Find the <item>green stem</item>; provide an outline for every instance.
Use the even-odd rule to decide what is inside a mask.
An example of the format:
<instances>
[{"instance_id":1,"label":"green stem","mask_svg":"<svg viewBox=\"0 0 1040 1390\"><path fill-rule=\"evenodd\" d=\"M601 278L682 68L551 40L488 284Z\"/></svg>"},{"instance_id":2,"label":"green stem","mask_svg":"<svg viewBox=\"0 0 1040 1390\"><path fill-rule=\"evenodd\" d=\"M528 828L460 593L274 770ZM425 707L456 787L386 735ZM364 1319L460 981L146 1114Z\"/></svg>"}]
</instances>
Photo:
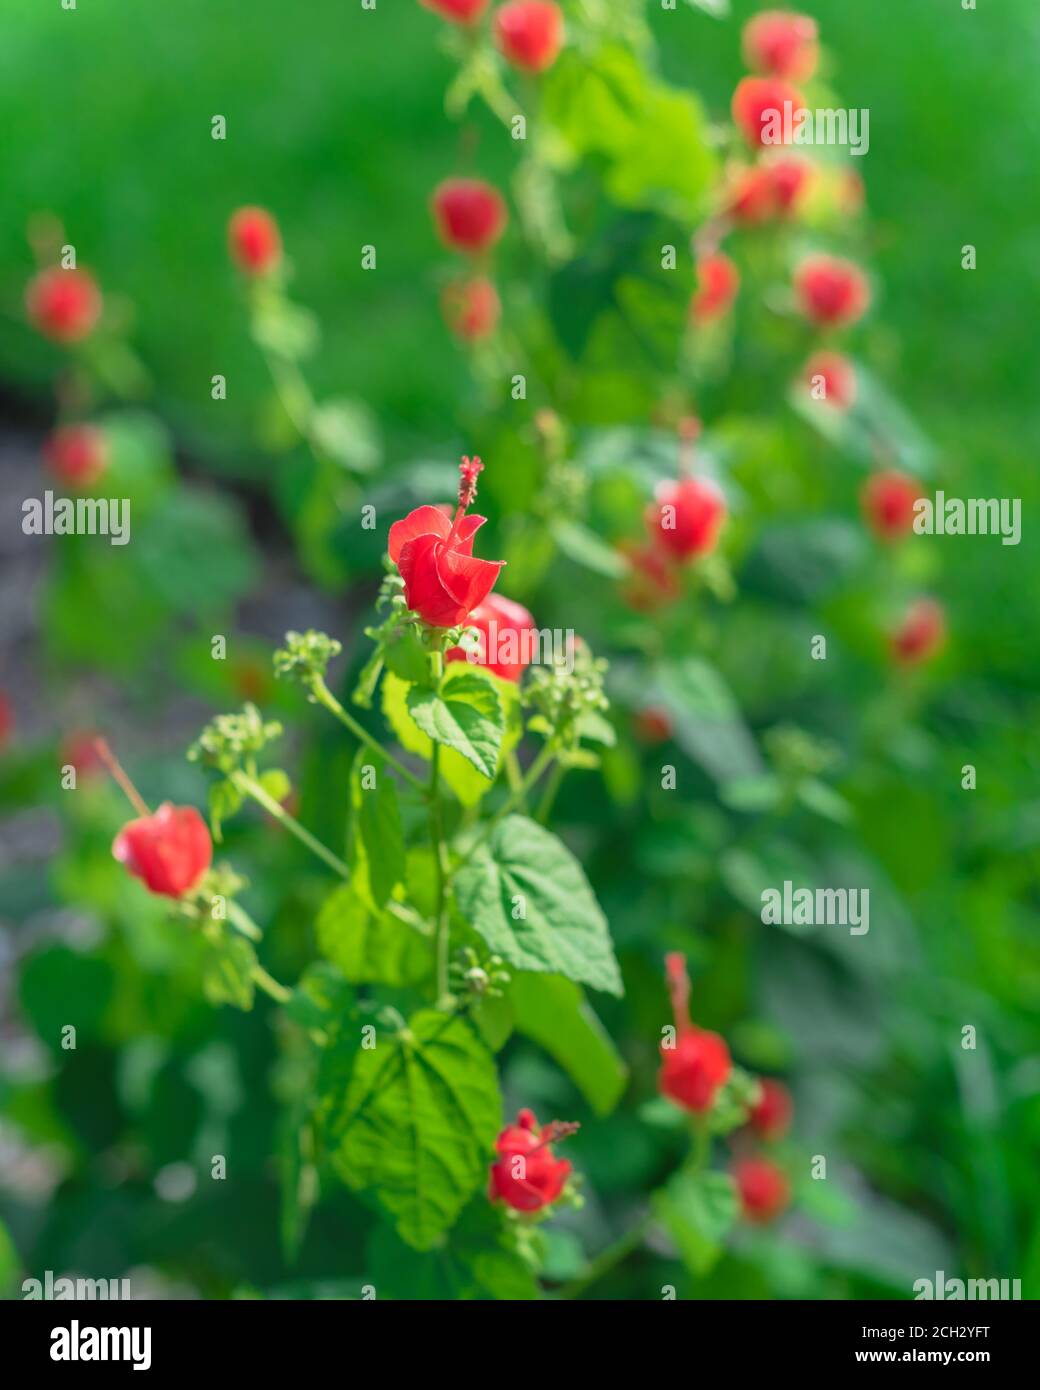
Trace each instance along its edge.
<instances>
[{"instance_id":1,"label":"green stem","mask_svg":"<svg viewBox=\"0 0 1040 1390\"><path fill-rule=\"evenodd\" d=\"M289 1002L292 996L292 992L273 978L264 968L257 963L252 970L252 978L256 984L278 1003L283 1005Z\"/></svg>"},{"instance_id":2,"label":"green stem","mask_svg":"<svg viewBox=\"0 0 1040 1390\"><path fill-rule=\"evenodd\" d=\"M362 742L370 747L392 768L416 789L426 795L427 789L423 782L397 759L383 748L373 736L345 709L328 688L321 676L315 675L309 684L315 699Z\"/></svg>"},{"instance_id":3,"label":"green stem","mask_svg":"<svg viewBox=\"0 0 1040 1390\"><path fill-rule=\"evenodd\" d=\"M536 814L537 821L541 824L546 824L561 783L565 775L566 769L558 762L550 773L545 790Z\"/></svg>"},{"instance_id":4,"label":"green stem","mask_svg":"<svg viewBox=\"0 0 1040 1390\"><path fill-rule=\"evenodd\" d=\"M440 743L434 742L432 748L430 777L427 792L429 807L430 836L434 855L436 879L435 932L437 1000L439 1004L449 997L449 968L450 934L446 908L448 873L440 791ZM443 657L439 647L433 651L435 679L439 682L443 673Z\"/></svg>"},{"instance_id":5,"label":"green stem","mask_svg":"<svg viewBox=\"0 0 1040 1390\"><path fill-rule=\"evenodd\" d=\"M630 1254L641 1245L652 1221L652 1214L648 1209L629 1231L608 1247L590 1263L584 1275L561 1287L555 1296L562 1300L570 1300L581 1296L587 1288L610 1272Z\"/></svg>"},{"instance_id":6,"label":"green stem","mask_svg":"<svg viewBox=\"0 0 1040 1390\"><path fill-rule=\"evenodd\" d=\"M240 905L230 898L227 903L228 918L231 923L242 935L255 942L262 940L262 931Z\"/></svg>"},{"instance_id":7,"label":"green stem","mask_svg":"<svg viewBox=\"0 0 1040 1390\"><path fill-rule=\"evenodd\" d=\"M555 755L547 743L535 758L520 784L497 810L485 823L482 831L455 867L456 872L468 862L479 847L484 844L497 824L506 816L525 803L528 793L539 779Z\"/></svg>"},{"instance_id":8,"label":"green stem","mask_svg":"<svg viewBox=\"0 0 1040 1390\"><path fill-rule=\"evenodd\" d=\"M701 1172L706 1166L710 1156L711 1140L711 1132L707 1115L698 1115L693 1118L692 1124L693 1134L693 1145L689 1160L689 1166L695 1174Z\"/></svg>"},{"instance_id":9,"label":"green stem","mask_svg":"<svg viewBox=\"0 0 1040 1390\"><path fill-rule=\"evenodd\" d=\"M250 796L264 809L336 873L345 879L350 879L350 871L346 863L319 841L289 813L265 791L259 783L242 771L231 773L231 780L242 792Z\"/></svg>"}]
</instances>

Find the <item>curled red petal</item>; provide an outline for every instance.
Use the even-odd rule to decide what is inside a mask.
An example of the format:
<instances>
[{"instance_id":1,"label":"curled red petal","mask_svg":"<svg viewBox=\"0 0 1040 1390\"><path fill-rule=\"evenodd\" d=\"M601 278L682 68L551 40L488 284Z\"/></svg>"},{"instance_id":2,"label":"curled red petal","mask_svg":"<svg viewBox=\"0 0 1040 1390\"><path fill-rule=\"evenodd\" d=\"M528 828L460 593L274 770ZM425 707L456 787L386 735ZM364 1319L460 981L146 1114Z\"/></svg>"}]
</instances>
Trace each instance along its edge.
<instances>
[{"instance_id":1,"label":"curled red petal","mask_svg":"<svg viewBox=\"0 0 1040 1390\"><path fill-rule=\"evenodd\" d=\"M505 562L493 562L480 559L439 546L433 553L438 576L445 590L456 599L459 607L459 615L452 620L452 624L461 622L487 597L494 585Z\"/></svg>"},{"instance_id":2,"label":"curled red petal","mask_svg":"<svg viewBox=\"0 0 1040 1390\"><path fill-rule=\"evenodd\" d=\"M391 561L397 564L403 547L409 542L421 536L431 535L441 540L446 539L450 532L451 526L450 521L439 507L423 505L412 511L404 518L391 525L388 538L388 548Z\"/></svg>"},{"instance_id":3,"label":"curled red petal","mask_svg":"<svg viewBox=\"0 0 1040 1390\"><path fill-rule=\"evenodd\" d=\"M484 525L487 519L479 515L466 515L460 520L451 548L465 555L471 555L473 542L477 530Z\"/></svg>"}]
</instances>

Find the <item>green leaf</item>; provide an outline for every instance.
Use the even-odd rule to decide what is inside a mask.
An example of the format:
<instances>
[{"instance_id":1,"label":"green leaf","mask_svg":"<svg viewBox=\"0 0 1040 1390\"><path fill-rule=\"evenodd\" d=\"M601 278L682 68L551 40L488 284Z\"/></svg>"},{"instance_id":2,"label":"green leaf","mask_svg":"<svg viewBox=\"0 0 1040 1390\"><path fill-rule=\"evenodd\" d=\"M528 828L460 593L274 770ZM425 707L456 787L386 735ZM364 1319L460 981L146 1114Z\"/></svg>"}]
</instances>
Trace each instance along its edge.
<instances>
[{"instance_id":1,"label":"green leaf","mask_svg":"<svg viewBox=\"0 0 1040 1390\"><path fill-rule=\"evenodd\" d=\"M470 1017L481 1036L492 1050L497 1052L505 1045L514 1030L514 1012L510 998L504 995L500 997L484 997L471 1007Z\"/></svg>"},{"instance_id":2,"label":"green leaf","mask_svg":"<svg viewBox=\"0 0 1040 1390\"><path fill-rule=\"evenodd\" d=\"M541 1046L568 1074L597 1114L607 1115L617 1103L625 1088L628 1072L612 1041L578 985L563 977L522 973L514 977L509 996L513 1009L516 1029Z\"/></svg>"},{"instance_id":3,"label":"green leaf","mask_svg":"<svg viewBox=\"0 0 1040 1390\"><path fill-rule=\"evenodd\" d=\"M271 799L280 804L288 797L292 789L291 781L287 773L280 769L269 769L261 774L259 778L260 784Z\"/></svg>"},{"instance_id":4,"label":"green leaf","mask_svg":"<svg viewBox=\"0 0 1040 1390\"><path fill-rule=\"evenodd\" d=\"M512 815L504 819L455 876L455 900L464 917L494 951L519 970L557 974L619 996L624 991L610 940L608 925L579 863L557 837L524 816Z\"/></svg>"},{"instance_id":5,"label":"green leaf","mask_svg":"<svg viewBox=\"0 0 1040 1390\"><path fill-rule=\"evenodd\" d=\"M208 1001L215 1005L228 1004L248 1012L253 1006L255 990L252 972L258 961L253 946L241 936L228 934L208 944L204 964L203 991Z\"/></svg>"},{"instance_id":6,"label":"green leaf","mask_svg":"<svg viewBox=\"0 0 1040 1390\"><path fill-rule=\"evenodd\" d=\"M386 668L407 683L430 684L430 653L423 645L413 625L387 639L382 650Z\"/></svg>"},{"instance_id":7,"label":"green leaf","mask_svg":"<svg viewBox=\"0 0 1040 1390\"><path fill-rule=\"evenodd\" d=\"M502 704L491 678L485 673L456 662L447 669L438 692L414 686L407 693L407 707L415 725L432 740L459 753L490 781L496 775L505 722Z\"/></svg>"},{"instance_id":8,"label":"green leaf","mask_svg":"<svg viewBox=\"0 0 1040 1390\"><path fill-rule=\"evenodd\" d=\"M333 1120L333 1164L344 1182L355 1191L371 1191L392 1218L399 1237L416 1250L430 1250L453 1225L471 1195L485 1182L501 1120L501 1104L493 1056L467 1020L428 1009L413 1016L407 1029L392 1038L381 1034L376 1047L359 1051L340 1114Z\"/></svg>"},{"instance_id":9,"label":"green leaf","mask_svg":"<svg viewBox=\"0 0 1040 1390\"><path fill-rule=\"evenodd\" d=\"M627 571L627 565L622 556L603 541L598 535L582 524L564 519L557 519L552 524L551 531L560 551L570 559L595 573L614 579L621 579Z\"/></svg>"},{"instance_id":10,"label":"green leaf","mask_svg":"<svg viewBox=\"0 0 1040 1390\"><path fill-rule=\"evenodd\" d=\"M252 320L253 335L259 345L278 356L290 361L301 358L311 353L317 345L319 334L317 321L311 312L279 296L266 298L257 307Z\"/></svg>"},{"instance_id":11,"label":"green leaf","mask_svg":"<svg viewBox=\"0 0 1040 1390\"><path fill-rule=\"evenodd\" d=\"M222 780L211 785L208 794L209 816L213 839L219 844L222 840L222 822L232 817L241 807L244 797L230 780Z\"/></svg>"},{"instance_id":12,"label":"green leaf","mask_svg":"<svg viewBox=\"0 0 1040 1390\"><path fill-rule=\"evenodd\" d=\"M306 967L285 1009L293 1020L305 1028L322 1028L341 1021L353 1005L354 991L337 967L330 962L318 961Z\"/></svg>"},{"instance_id":13,"label":"green leaf","mask_svg":"<svg viewBox=\"0 0 1040 1390\"><path fill-rule=\"evenodd\" d=\"M656 675L646 702L662 705L672 720L676 740L686 753L719 782L760 777L765 770L752 736L726 683L712 666L699 658L689 657L662 665Z\"/></svg>"},{"instance_id":14,"label":"green leaf","mask_svg":"<svg viewBox=\"0 0 1040 1390\"><path fill-rule=\"evenodd\" d=\"M693 1174L680 1172L663 1188L654 1193L651 1200L653 1210L674 1240L684 1263L692 1274L699 1278L708 1273L722 1253L722 1243L737 1219L739 1200L734 1181L728 1174L715 1172Z\"/></svg>"},{"instance_id":15,"label":"green leaf","mask_svg":"<svg viewBox=\"0 0 1040 1390\"><path fill-rule=\"evenodd\" d=\"M354 815L352 846L353 883L360 895L367 897L373 909L381 909L405 877L405 854L402 824L396 786L381 755L363 746L356 754L351 777L351 799Z\"/></svg>"},{"instance_id":16,"label":"green leaf","mask_svg":"<svg viewBox=\"0 0 1040 1390\"><path fill-rule=\"evenodd\" d=\"M346 399L334 399L320 404L313 409L310 419L311 436L317 448L339 465L354 473L369 473L379 466L382 452L376 422L368 407L357 401Z\"/></svg>"},{"instance_id":17,"label":"green leaf","mask_svg":"<svg viewBox=\"0 0 1040 1390\"><path fill-rule=\"evenodd\" d=\"M456 1301L481 1300L533 1300L539 1297L538 1284L531 1269L514 1247L507 1245L508 1235L503 1230L503 1222L481 1193L472 1201L452 1233L451 1246L419 1254L408 1248L386 1224L377 1225L369 1241L368 1257L372 1281L380 1299Z\"/></svg>"},{"instance_id":18,"label":"green leaf","mask_svg":"<svg viewBox=\"0 0 1040 1390\"><path fill-rule=\"evenodd\" d=\"M716 162L708 142L707 122L699 102L691 94L657 81L642 67L634 51L619 44L609 44L592 51L569 48L542 80L543 99L542 116L562 138L559 146L572 157L591 153L601 156L604 186L611 197L622 207L650 208L685 217L698 214L714 177Z\"/></svg>"},{"instance_id":19,"label":"green leaf","mask_svg":"<svg viewBox=\"0 0 1040 1390\"><path fill-rule=\"evenodd\" d=\"M388 911L373 911L352 882L338 887L324 902L316 922L316 938L320 951L339 968L346 980L355 984L374 983L401 986L419 983L433 973L432 941Z\"/></svg>"},{"instance_id":20,"label":"green leaf","mask_svg":"<svg viewBox=\"0 0 1040 1390\"><path fill-rule=\"evenodd\" d=\"M410 686L392 673L387 673L383 683L382 701L384 715L402 747L429 761L432 754L432 741L417 727L408 711L407 698ZM453 749L444 748L441 757L441 777L463 806L471 807L477 804L493 785L468 761ZM505 710L506 730L502 744L502 753L514 746L522 735L518 689L515 683L502 681L488 674L487 678L493 685Z\"/></svg>"}]
</instances>

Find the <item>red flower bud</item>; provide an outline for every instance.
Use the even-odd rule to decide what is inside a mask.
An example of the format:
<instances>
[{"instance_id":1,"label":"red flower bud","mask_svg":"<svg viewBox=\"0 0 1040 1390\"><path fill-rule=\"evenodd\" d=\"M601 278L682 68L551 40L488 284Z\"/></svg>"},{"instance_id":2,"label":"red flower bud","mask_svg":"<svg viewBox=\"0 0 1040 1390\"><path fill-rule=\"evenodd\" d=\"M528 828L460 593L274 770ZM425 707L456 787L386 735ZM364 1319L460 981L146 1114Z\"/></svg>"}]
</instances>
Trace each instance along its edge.
<instances>
[{"instance_id":1,"label":"red flower bud","mask_svg":"<svg viewBox=\"0 0 1040 1390\"><path fill-rule=\"evenodd\" d=\"M29 321L42 335L62 344L69 344L80 341L91 333L100 319L102 308L102 296L92 275L84 270L53 267L40 271L27 286L25 300Z\"/></svg>"},{"instance_id":2,"label":"red flower bud","mask_svg":"<svg viewBox=\"0 0 1040 1390\"><path fill-rule=\"evenodd\" d=\"M448 628L460 624L487 598L504 563L480 560L472 556L473 536L487 518L464 515L476 493L476 477L482 466L479 459L464 459L460 467L461 481L458 507L452 522L439 507L425 505L413 510L408 516L390 526L388 552L404 580L406 603L431 626Z\"/></svg>"},{"instance_id":3,"label":"red flower bud","mask_svg":"<svg viewBox=\"0 0 1040 1390\"><path fill-rule=\"evenodd\" d=\"M778 11L766 11L756 15L743 27L742 48L747 65L758 72L800 80L808 79L815 71L818 60L817 23L807 16Z\"/></svg>"},{"instance_id":4,"label":"red flower bud","mask_svg":"<svg viewBox=\"0 0 1040 1390\"><path fill-rule=\"evenodd\" d=\"M815 171L813 165L807 160L793 156L776 159L765 166L765 173L769 182L778 213L781 217L792 217L796 214L812 183Z\"/></svg>"},{"instance_id":5,"label":"red flower bud","mask_svg":"<svg viewBox=\"0 0 1040 1390\"><path fill-rule=\"evenodd\" d=\"M524 634L536 632L534 618L524 606L492 592L469 616L467 623L478 630L479 636L475 662L505 680L519 682L523 671L531 660L532 639ZM462 647L453 647L446 652L445 661L469 660L469 655Z\"/></svg>"},{"instance_id":6,"label":"red flower bud","mask_svg":"<svg viewBox=\"0 0 1040 1390\"><path fill-rule=\"evenodd\" d=\"M823 255L815 255L804 259L795 272L794 289L801 311L815 324L827 327L840 327L852 325L863 316L870 302L869 286L865 275L859 267L844 259Z\"/></svg>"},{"instance_id":7,"label":"red flower bud","mask_svg":"<svg viewBox=\"0 0 1040 1390\"><path fill-rule=\"evenodd\" d=\"M488 0L419 0L419 4L448 21L461 25L473 24L482 15L488 4Z\"/></svg>"},{"instance_id":8,"label":"red flower bud","mask_svg":"<svg viewBox=\"0 0 1040 1390\"><path fill-rule=\"evenodd\" d=\"M651 745L661 743L669 739L673 731L672 721L667 711L658 707L648 707L636 712L634 723L636 735L643 742Z\"/></svg>"},{"instance_id":9,"label":"red flower bud","mask_svg":"<svg viewBox=\"0 0 1040 1390\"><path fill-rule=\"evenodd\" d=\"M893 541L910 532L913 526L915 503L921 495L920 485L913 479L896 471L875 473L865 484L861 492L861 505L866 522L881 541Z\"/></svg>"},{"instance_id":10,"label":"red flower bud","mask_svg":"<svg viewBox=\"0 0 1040 1390\"><path fill-rule=\"evenodd\" d=\"M500 51L513 66L528 72L541 73L555 62L564 41L563 16L558 6L550 0L510 0L497 11L494 21L495 42Z\"/></svg>"},{"instance_id":11,"label":"red flower bud","mask_svg":"<svg viewBox=\"0 0 1040 1390\"><path fill-rule=\"evenodd\" d=\"M442 306L446 322L453 332L463 341L477 341L490 335L496 329L500 316L501 304L494 285L487 277L477 276L453 281L446 287L442 299Z\"/></svg>"},{"instance_id":12,"label":"red flower bud","mask_svg":"<svg viewBox=\"0 0 1040 1390\"><path fill-rule=\"evenodd\" d=\"M735 222L744 225L755 225L770 219L778 208L772 179L769 170L765 166L744 169L731 178L726 197L726 210Z\"/></svg>"},{"instance_id":13,"label":"red flower bud","mask_svg":"<svg viewBox=\"0 0 1040 1390\"><path fill-rule=\"evenodd\" d=\"M70 765L75 768L77 775L80 779L100 774L104 769L104 764L97 750L97 734L90 732L78 732L70 735L63 741L59 753L60 766Z\"/></svg>"},{"instance_id":14,"label":"red flower bud","mask_svg":"<svg viewBox=\"0 0 1040 1390\"><path fill-rule=\"evenodd\" d=\"M790 1203L790 1186L784 1172L768 1158L745 1158L733 1163L732 1174L736 1182L745 1219L755 1224L766 1224L775 1219Z\"/></svg>"},{"instance_id":15,"label":"red flower bud","mask_svg":"<svg viewBox=\"0 0 1040 1390\"><path fill-rule=\"evenodd\" d=\"M811 395L811 399L840 410L849 409L855 402L857 389L855 373L851 360L838 353L829 351L820 351L810 358L804 370L804 378Z\"/></svg>"},{"instance_id":16,"label":"red flower bud","mask_svg":"<svg viewBox=\"0 0 1040 1390\"><path fill-rule=\"evenodd\" d=\"M786 102L790 102L792 114L805 106L801 91L780 77L746 77L739 82L734 92L731 105L733 119L750 146L757 147L767 144L762 135L778 121L783 122Z\"/></svg>"},{"instance_id":17,"label":"red flower bud","mask_svg":"<svg viewBox=\"0 0 1040 1390\"><path fill-rule=\"evenodd\" d=\"M725 500L719 488L708 479L687 477L680 480L658 484L655 493L655 502L649 505L646 512L646 524L652 538L680 561L685 561L710 552L715 548L726 513Z\"/></svg>"},{"instance_id":18,"label":"red flower bud","mask_svg":"<svg viewBox=\"0 0 1040 1390\"><path fill-rule=\"evenodd\" d=\"M481 180L460 178L443 181L434 191L431 206L438 233L447 246L468 253L479 253L493 246L504 232L507 222L507 210L501 194L489 184Z\"/></svg>"},{"instance_id":19,"label":"red flower bud","mask_svg":"<svg viewBox=\"0 0 1040 1390\"><path fill-rule=\"evenodd\" d=\"M490 1167L489 1201L501 1200L517 1211L532 1212L540 1210L559 1199L573 1166L566 1160L554 1158L551 1143L576 1131L577 1125L554 1122L539 1129L534 1114L527 1108L518 1113L515 1124L503 1129L496 1140L497 1161Z\"/></svg>"},{"instance_id":20,"label":"red flower bud","mask_svg":"<svg viewBox=\"0 0 1040 1390\"><path fill-rule=\"evenodd\" d=\"M782 1138L790 1126L793 1110L793 1104L790 1092L784 1084L771 1078L761 1080L760 1098L750 1113L748 1122L751 1128L765 1140L772 1141Z\"/></svg>"},{"instance_id":21,"label":"red flower bud","mask_svg":"<svg viewBox=\"0 0 1040 1390\"><path fill-rule=\"evenodd\" d=\"M0 690L0 753L4 750L10 739L14 726L14 713L12 704L4 692Z\"/></svg>"},{"instance_id":22,"label":"red flower bud","mask_svg":"<svg viewBox=\"0 0 1040 1390\"><path fill-rule=\"evenodd\" d=\"M129 872L142 880L151 892L177 899L196 886L210 865L212 858L212 842L205 822L195 807L176 807L167 801L154 814L143 816L126 824L116 837L112 849L114 857L126 866Z\"/></svg>"},{"instance_id":23,"label":"red flower bud","mask_svg":"<svg viewBox=\"0 0 1040 1390\"><path fill-rule=\"evenodd\" d=\"M690 306L690 317L693 322L703 324L716 320L726 314L732 306L739 289L740 277L737 268L730 258L720 251L699 258L697 265L698 287L691 299Z\"/></svg>"},{"instance_id":24,"label":"red flower bud","mask_svg":"<svg viewBox=\"0 0 1040 1390\"><path fill-rule=\"evenodd\" d=\"M668 554L653 544L635 545L629 543L619 547L631 566L622 591L623 600L636 612L650 612L676 600L680 596L681 588L675 569Z\"/></svg>"},{"instance_id":25,"label":"red flower bud","mask_svg":"<svg viewBox=\"0 0 1040 1390\"><path fill-rule=\"evenodd\" d=\"M732 1064L727 1045L719 1034L698 1028L690 1021L688 1005L689 985L684 959L680 953L670 953L666 959L667 980L675 1019L676 1037L673 1046L663 1041L660 1050L662 1061L657 1083L662 1094L693 1113L703 1113L711 1109L718 1091L730 1075Z\"/></svg>"},{"instance_id":26,"label":"red flower bud","mask_svg":"<svg viewBox=\"0 0 1040 1390\"><path fill-rule=\"evenodd\" d=\"M43 456L52 473L60 480L74 487L85 488L96 482L105 471L108 460L107 440L101 430L88 424L60 426L48 437L43 446Z\"/></svg>"},{"instance_id":27,"label":"red flower bud","mask_svg":"<svg viewBox=\"0 0 1040 1390\"><path fill-rule=\"evenodd\" d=\"M865 201L865 186L861 175L855 169L848 169L840 172L837 178L835 195L839 210L849 216L854 216L862 211Z\"/></svg>"},{"instance_id":28,"label":"red flower bud","mask_svg":"<svg viewBox=\"0 0 1040 1390\"><path fill-rule=\"evenodd\" d=\"M275 269L282 260L282 242L278 225L272 215L262 208L248 206L239 209L232 215L228 227L228 242L231 258L241 271L249 275L264 275Z\"/></svg>"},{"instance_id":29,"label":"red flower bud","mask_svg":"<svg viewBox=\"0 0 1040 1390\"><path fill-rule=\"evenodd\" d=\"M922 598L915 601L906 612L900 626L892 638L891 645L893 659L900 665L912 665L925 662L937 653L945 643L946 631L945 609L935 599Z\"/></svg>"}]
</instances>

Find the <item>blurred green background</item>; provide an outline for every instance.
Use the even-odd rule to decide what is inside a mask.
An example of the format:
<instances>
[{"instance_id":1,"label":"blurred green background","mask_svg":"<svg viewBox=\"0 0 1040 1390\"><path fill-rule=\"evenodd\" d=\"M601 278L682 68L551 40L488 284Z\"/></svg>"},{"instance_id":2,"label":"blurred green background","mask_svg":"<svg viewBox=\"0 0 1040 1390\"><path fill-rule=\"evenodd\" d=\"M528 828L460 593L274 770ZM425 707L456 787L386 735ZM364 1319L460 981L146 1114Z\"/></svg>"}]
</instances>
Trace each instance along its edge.
<instances>
[{"instance_id":1,"label":"blurred green background","mask_svg":"<svg viewBox=\"0 0 1040 1390\"><path fill-rule=\"evenodd\" d=\"M933 443L936 474L950 495L1022 498L1023 544L948 540L902 578L939 584L954 635L939 674L908 690L889 684L870 643L891 575L840 532L840 563L803 566L808 537L789 526L807 508L854 523L857 470L783 413L784 386L749 368L718 393L716 453L745 497L736 607L687 633L694 651L706 642L756 736L791 722L841 746L837 780L852 826L805 814L781 824L733 810L706 769L678 808L649 791L661 759L629 739L606 772L609 800L587 774L566 783L558 811L611 919L630 993L602 1015L634 1074L623 1107L601 1120L534 1048L507 1053L506 1096L584 1119L573 1155L595 1197L554 1240L554 1271L563 1280L612 1236L674 1162L676 1137L649 1120L665 948L689 952L701 1018L726 1033L744 1064L786 1076L798 1103L793 1154L828 1154L834 1183L802 1186L787 1225L743 1239L701 1280L666 1250L644 1253L595 1288L599 1296L655 1296L666 1279L690 1296L907 1296L914 1277L1022 1277L1027 1295L1040 1293L1040 1223L1034 1191L1040 1133L1037 640L1035 325L1040 304L1035 43L1040 17L1032 0L964 12L957 0L915 0L882 8L809 0L843 104L871 109L867 247L881 296L863 353ZM292 1095L292 1058L279 1049L269 1014L216 1013L195 997L192 969L143 895L128 896L106 848L122 810L102 787L70 813L54 790L54 741L72 718L98 723L119 710L144 796L202 799L202 782L178 755L206 711L256 692L297 724L302 817L331 839L342 832L342 807L330 792L352 749L258 677L265 639L313 619L348 631L369 599L374 558L337 543L350 591L308 555L306 526L284 526L298 455L271 461L267 379L226 260L225 221L236 205L259 202L277 215L295 272L292 294L319 316L324 347L306 367L317 392L365 402L383 440L378 487L416 489L416 469L504 439L437 309L443 261L426 213L431 186L457 166L461 136L442 111L453 62L438 47L439 24L411 0L381 0L376 11L312 0L305 13L265 0L195 1L131 12L116 0L82 0L78 11L23 6L5 15L1 63L0 379L22 430L46 424L59 355L25 328L20 297L34 266L25 234L30 215L53 212L112 298L126 297L131 339L153 378L155 409L187 473L227 519L198 549L230 556L216 575L177 540L168 565L180 644L145 656L162 591L142 610L113 582L105 630L130 605L100 686L85 669L101 638L67 597L40 610L42 662L9 644L1 682L30 692L16 708L34 737L0 762L9 846L0 877L9 979L0 1148L0 1210L13 1241L0 1272L147 1270L161 1292L307 1289L367 1272L369 1215L342 1192L332 1195L291 1268L275 1221L281 1096ZM763 933L752 912L763 872L858 873L876 894L870 946ZM271 916L274 964L291 977L307 959L306 926L320 892L293 847L244 824L229 832L229 850L253 880L253 914ZM675 12L647 6L666 78L694 89L719 121L740 73L739 24L756 7L738 3L723 22L680 0ZM539 616L586 632L616 660L619 708L626 708L624 616L602 611L605 581L562 560L530 583ZM463 159L504 186L515 152L492 119L478 114L462 141ZM213 678L194 616L209 601L242 637L236 670ZM823 692L790 648L824 620L840 637ZM511 488L529 489L529 467L504 446L488 507L496 525ZM236 1177L214 1197L192 1175L199 1153L233 1153ZM68 998L92 1000L76 1054L53 1053ZM662 470L652 441L633 447L632 471L644 480ZM514 225L502 251L522 284L527 262ZM620 407L578 421L594 430L633 424ZM979 1028L979 1051L960 1052L959 1029ZM611 512L609 468L591 518ZM978 791L960 791L962 764L978 766ZM363 244L378 246L378 271L360 269ZM210 399L212 374L227 375L228 400ZM228 140L210 140L213 115L227 117ZM977 247L978 270L960 269L966 243ZM581 446L594 473L597 435ZM677 754L698 763L696 735Z\"/></svg>"}]
</instances>

